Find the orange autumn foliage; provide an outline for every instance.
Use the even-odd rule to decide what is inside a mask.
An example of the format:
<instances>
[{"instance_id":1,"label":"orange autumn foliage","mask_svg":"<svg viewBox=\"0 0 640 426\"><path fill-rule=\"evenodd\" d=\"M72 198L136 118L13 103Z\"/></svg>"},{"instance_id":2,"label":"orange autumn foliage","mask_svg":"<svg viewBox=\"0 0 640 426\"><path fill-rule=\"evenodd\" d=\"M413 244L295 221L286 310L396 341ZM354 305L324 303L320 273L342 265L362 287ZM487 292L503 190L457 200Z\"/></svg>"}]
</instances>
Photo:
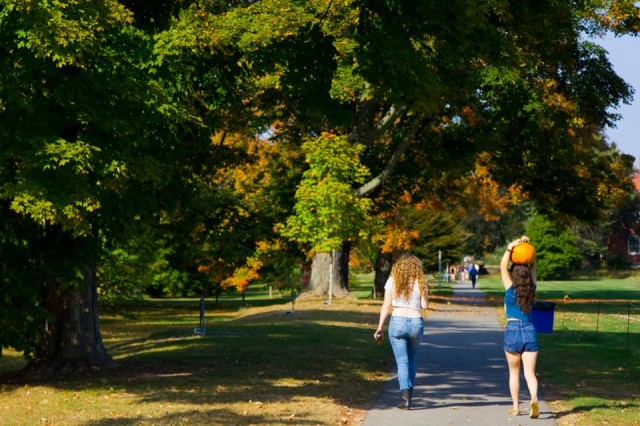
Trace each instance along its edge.
<instances>
[{"instance_id":1,"label":"orange autumn foliage","mask_svg":"<svg viewBox=\"0 0 640 426\"><path fill-rule=\"evenodd\" d=\"M258 271L262 264L258 261L252 261L249 259L246 265L236 269L233 275L223 280L221 284L224 288L235 287L240 292L244 292L244 291L251 281L252 281L260 277Z\"/></svg>"},{"instance_id":2,"label":"orange autumn foliage","mask_svg":"<svg viewBox=\"0 0 640 426\"><path fill-rule=\"evenodd\" d=\"M480 154L474 172L466 178L463 194L463 205L467 208L473 208L477 210L479 214L489 221L496 220L508 211L508 209L519 202L528 198L528 196L519 184L512 184L506 189L494 180L490 170L485 161L490 161L490 156L487 152Z\"/></svg>"},{"instance_id":3,"label":"orange autumn foliage","mask_svg":"<svg viewBox=\"0 0 640 426\"><path fill-rule=\"evenodd\" d=\"M420 236L418 231L407 228L404 223L390 223L385 228L384 237L384 242L381 248L382 252L385 253L400 251L408 251L411 247L413 241L417 240Z\"/></svg>"}]
</instances>

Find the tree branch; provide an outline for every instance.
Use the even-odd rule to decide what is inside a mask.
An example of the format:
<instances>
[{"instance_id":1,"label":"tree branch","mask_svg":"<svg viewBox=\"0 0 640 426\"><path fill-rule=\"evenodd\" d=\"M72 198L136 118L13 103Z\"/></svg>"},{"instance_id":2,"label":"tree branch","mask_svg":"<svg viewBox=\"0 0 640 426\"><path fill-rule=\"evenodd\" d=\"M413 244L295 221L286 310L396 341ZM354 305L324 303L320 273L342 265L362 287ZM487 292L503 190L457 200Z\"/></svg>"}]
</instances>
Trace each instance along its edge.
<instances>
[{"instance_id":1,"label":"tree branch","mask_svg":"<svg viewBox=\"0 0 640 426\"><path fill-rule=\"evenodd\" d=\"M374 127L373 129L363 136L361 142L365 144L370 144L376 140L388 130L391 128L398 117L405 113L407 109L404 105L397 105L393 104L387 111L378 123Z\"/></svg>"},{"instance_id":2,"label":"tree branch","mask_svg":"<svg viewBox=\"0 0 640 426\"><path fill-rule=\"evenodd\" d=\"M418 129L420 121L416 119L410 128L408 133L396 149L382 172L368 182L363 185L354 192L357 197L361 197L384 184L389 176L393 171L398 162L409 146L414 139Z\"/></svg>"}]
</instances>

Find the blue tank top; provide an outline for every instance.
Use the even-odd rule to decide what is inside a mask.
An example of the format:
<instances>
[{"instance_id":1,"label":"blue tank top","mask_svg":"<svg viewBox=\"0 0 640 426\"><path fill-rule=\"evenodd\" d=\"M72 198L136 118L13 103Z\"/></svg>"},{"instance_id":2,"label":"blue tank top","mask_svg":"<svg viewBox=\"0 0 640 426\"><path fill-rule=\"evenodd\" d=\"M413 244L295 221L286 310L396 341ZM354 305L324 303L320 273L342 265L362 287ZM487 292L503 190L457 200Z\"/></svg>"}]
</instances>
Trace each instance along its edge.
<instances>
[{"instance_id":1,"label":"blue tank top","mask_svg":"<svg viewBox=\"0 0 640 426\"><path fill-rule=\"evenodd\" d=\"M520 306L518 306L513 284L506 290L504 300L506 318L513 318L525 321L531 321L531 310L527 313L523 312Z\"/></svg>"}]
</instances>

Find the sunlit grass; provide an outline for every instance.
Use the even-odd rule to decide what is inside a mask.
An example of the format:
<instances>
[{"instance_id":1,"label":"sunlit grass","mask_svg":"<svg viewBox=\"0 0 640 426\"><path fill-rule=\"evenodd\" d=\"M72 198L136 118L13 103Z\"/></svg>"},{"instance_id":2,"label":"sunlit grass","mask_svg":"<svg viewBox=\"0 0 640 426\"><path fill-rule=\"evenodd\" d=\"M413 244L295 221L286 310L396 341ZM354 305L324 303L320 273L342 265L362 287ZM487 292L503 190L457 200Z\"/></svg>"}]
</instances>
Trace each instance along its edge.
<instances>
[{"instance_id":1,"label":"sunlit grass","mask_svg":"<svg viewBox=\"0 0 640 426\"><path fill-rule=\"evenodd\" d=\"M369 404L375 399L393 364L389 345L374 345L371 335L377 321L381 300L370 300L371 275L352 281L352 292L359 295L360 300L334 300L330 306L317 299L297 302L294 311L287 295L270 298L262 292L260 300L253 300L248 292L246 302L229 296L216 305L210 300L206 301L206 336L195 336L192 330L199 325L199 299L148 300L141 304L128 306L125 311L102 312L101 320L104 343L119 365L115 370L50 380L0 381L0 417L3 425L48 424L52 425L197 424L201 425L300 424L359 424ZM622 293L640 299L638 292L628 280L595 280L587 283L582 294L579 290L585 282L539 283L539 299L557 299L553 334L540 335L541 350L538 370L545 397L551 404L561 425L640 425L640 376L638 354L640 330L636 321L626 321L624 303L616 301ZM478 287L486 292L500 315L503 290L498 276L481 276ZM0 361L0 372L17 370L25 364L18 353L6 349ZM437 303L444 303L451 292L449 283L436 292L437 283L430 282ZM627 351L627 326L630 331Z\"/></svg>"},{"instance_id":2,"label":"sunlit grass","mask_svg":"<svg viewBox=\"0 0 640 426\"><path fill-rule=\"evenodd\" d=\"M25 366L26 362L23 357L21 353L10 348L2 350L2 357L0 357L0 374L19 370Z\"/></svg>"},{"instance_id":3,"label":"sunlit grass","mask_svg":"<svg viewBox=\"0 0 640 426\"><path fill-rule=\"evenodd\" d=\"M295 313L290 313L290 304L267 304L261 307L237 309L234 314L225 308L207 310L207 335L195 336L192 329L199 324L199 309L197 299L178 303L147 302L135 307L133 315L103 313L102 329L106 346L119 365L113 370L63 378L16 381L3 379L0 386L0 415L3 425L59 424L70 425L172 424L226 425L273 424L359 424L366 408L375 398L390 369L392 357L389 347L375 345L371 336L379 311L380 301L335 300L330 306L314 300L297 303ZM3 371L20 368L19 364L9 362L18 355L6 352L0 362ZM217 312L223 312L224 322L216 319Z\"/></svg>"}]
</instances>

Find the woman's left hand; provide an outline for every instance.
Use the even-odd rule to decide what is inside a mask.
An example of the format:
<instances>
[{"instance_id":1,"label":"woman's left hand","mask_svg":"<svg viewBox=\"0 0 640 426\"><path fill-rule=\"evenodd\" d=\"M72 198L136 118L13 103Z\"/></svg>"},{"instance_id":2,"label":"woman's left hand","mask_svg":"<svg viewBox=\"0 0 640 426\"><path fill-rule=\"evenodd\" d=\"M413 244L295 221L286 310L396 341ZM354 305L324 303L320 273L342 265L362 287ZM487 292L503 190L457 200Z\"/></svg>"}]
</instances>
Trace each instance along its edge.
<instances>
[{"instance_id":1,"label":"woman's left hand","mask_svg":"<svg viewBox=\"0 0 640 426\"><path fill-rule=\"evenodd\" d=\"M516 246L522 243L529 243L530 240L529 239L527 236L523 236L511 242L508 246L508 250L511 250Z\"/></svg>"}]
</instances>

